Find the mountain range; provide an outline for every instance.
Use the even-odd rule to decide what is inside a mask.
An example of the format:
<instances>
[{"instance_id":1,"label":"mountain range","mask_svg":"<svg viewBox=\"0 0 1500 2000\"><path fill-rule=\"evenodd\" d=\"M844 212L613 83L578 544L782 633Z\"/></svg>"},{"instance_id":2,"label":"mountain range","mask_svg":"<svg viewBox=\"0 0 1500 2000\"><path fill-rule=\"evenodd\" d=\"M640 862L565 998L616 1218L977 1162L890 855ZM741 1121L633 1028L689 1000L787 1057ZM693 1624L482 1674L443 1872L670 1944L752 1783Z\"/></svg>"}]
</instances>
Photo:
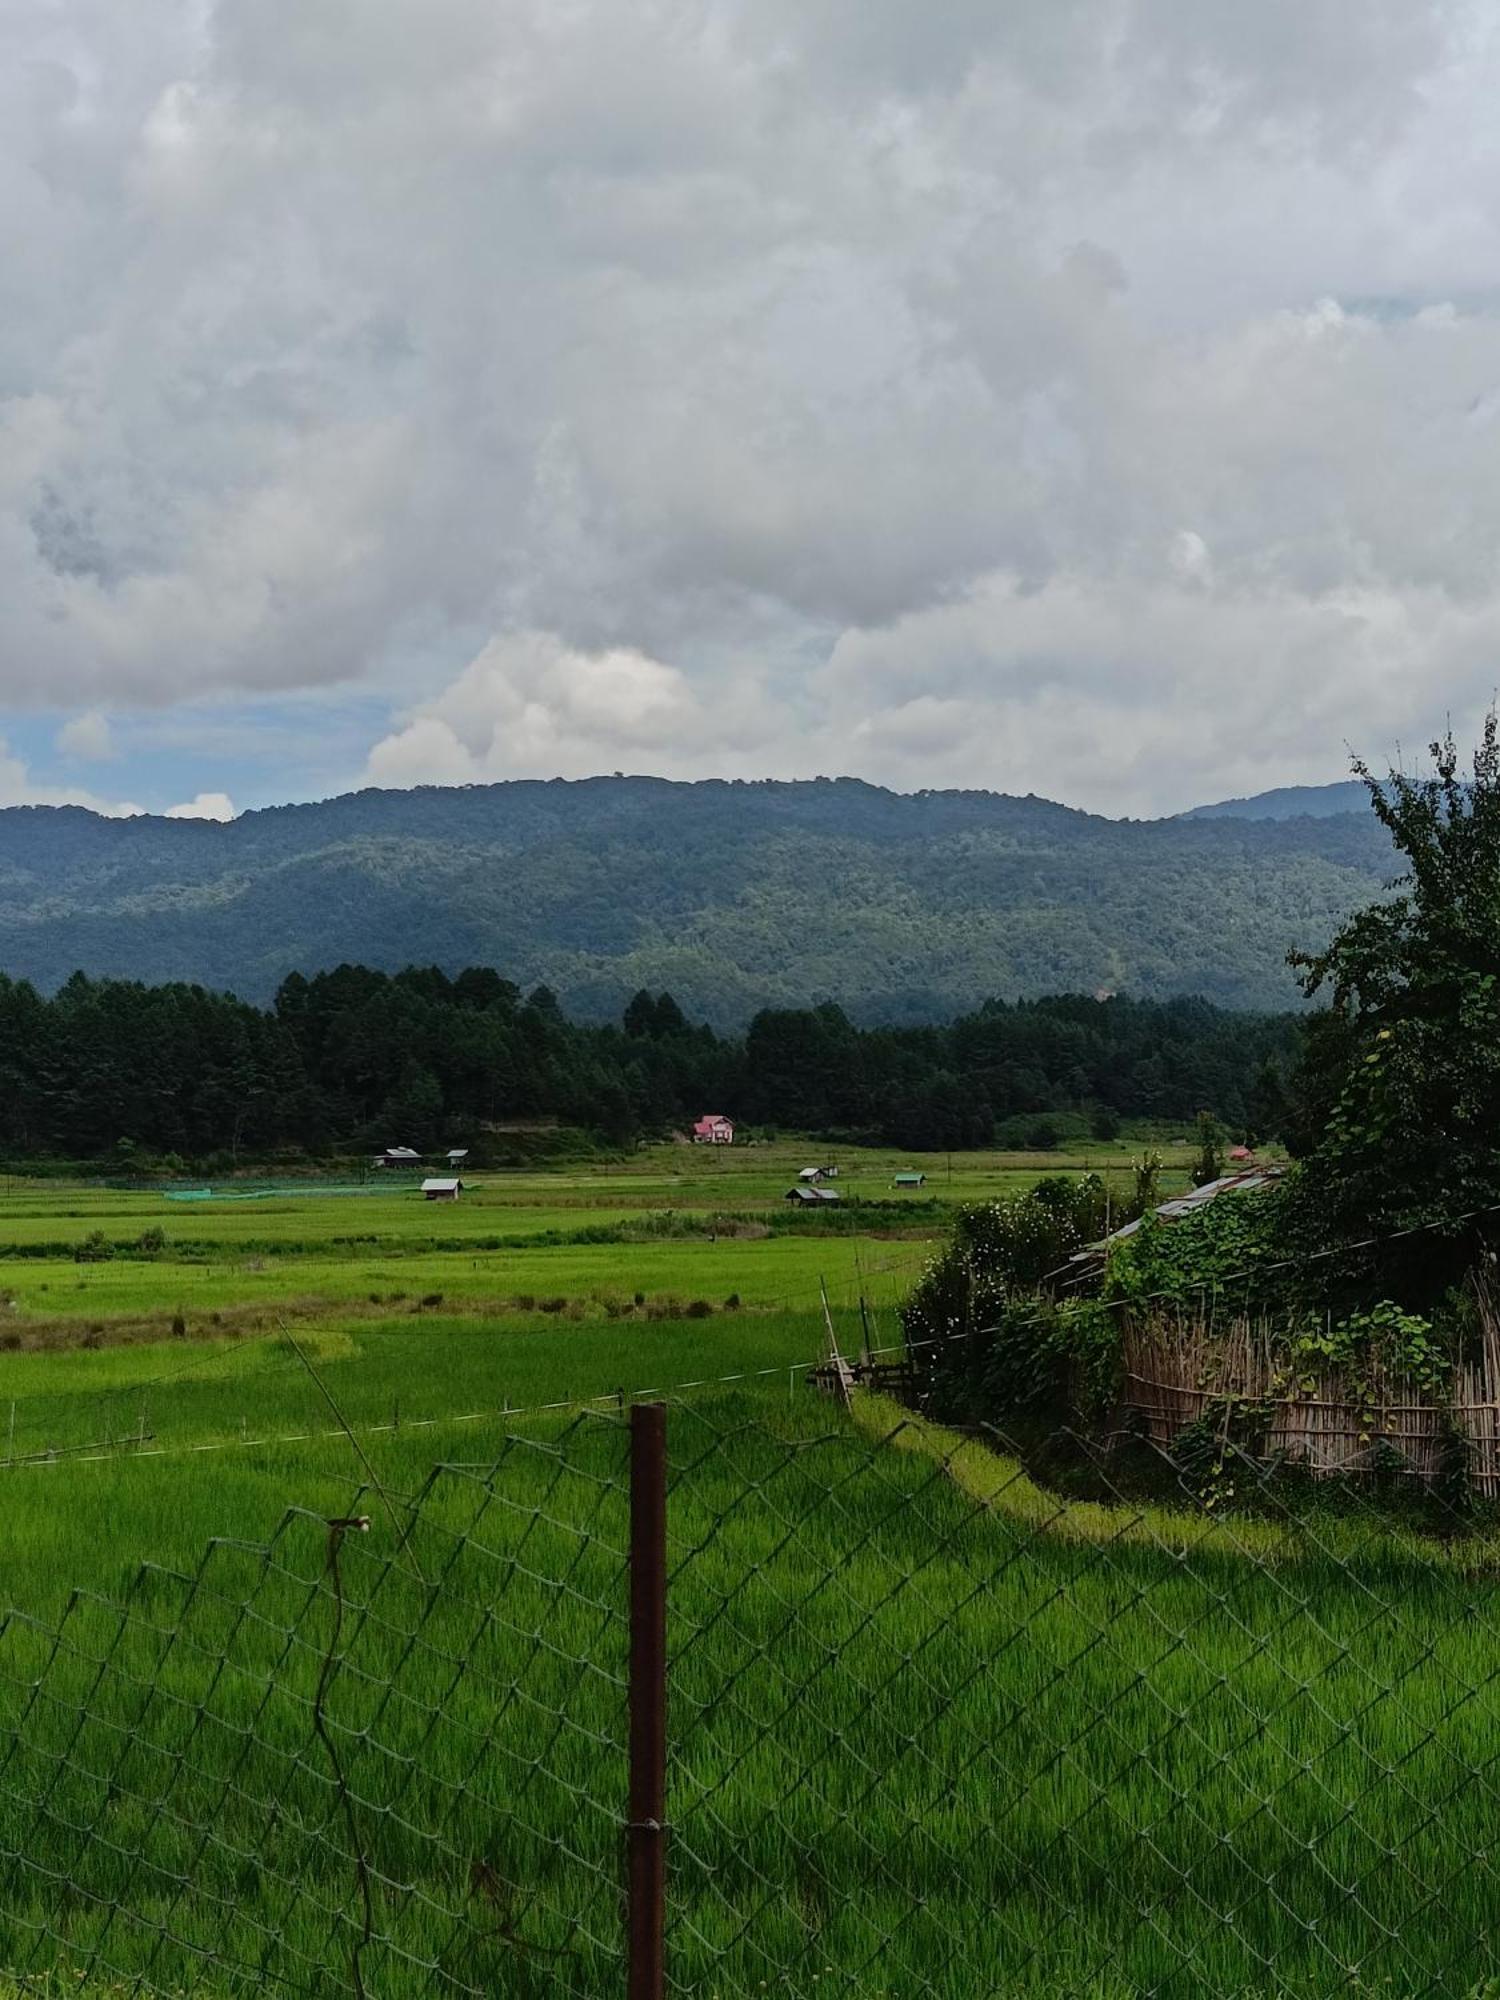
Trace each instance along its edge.
<instances>
[{"instance_id":1,"label":"mountain range","mask_svg":"<svg viewBox=\"0 0 1500 2000\"><path fill-rule=\"evenodd\" d=\"M1390 844L1354 785L1271 793L1157 821L1111 820L1037 798L961 790L899 794L856 780L685 783L620 777L352 793L329 801L251 811L228 823L146 817L109 819L72 806L0 810L0 970L52 990L72 973L197 982L263 1001L285 975L356 960L374 966L491 964L526 987L545 983L578 1015L608 1017L638 988L669 989L688 1013L731 1027L762 1006L835 1000L860 1021L942 1019L991 997L1116 990L1149 997L1192 992L1235 1007L1294 1005L1287 949L1319 946L1342 916L1380 891L1393 869Z\"/></svg>"}]
</instances>

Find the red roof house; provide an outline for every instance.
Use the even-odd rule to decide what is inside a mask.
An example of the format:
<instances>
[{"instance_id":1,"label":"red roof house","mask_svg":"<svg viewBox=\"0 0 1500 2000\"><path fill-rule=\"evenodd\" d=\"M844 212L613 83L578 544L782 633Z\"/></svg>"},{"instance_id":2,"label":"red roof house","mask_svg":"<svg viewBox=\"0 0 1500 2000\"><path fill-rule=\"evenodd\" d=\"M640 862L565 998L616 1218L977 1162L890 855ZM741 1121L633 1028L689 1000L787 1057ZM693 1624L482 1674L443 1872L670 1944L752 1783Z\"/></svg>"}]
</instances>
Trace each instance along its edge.
<instances>
[{"instance_id":1,"label":"red roof house","mask_svg":"<svg viewBox=\"0 0 1500 2000\"><path fill-rule=\"evenodd\" d=\"M706 1114L694 1123L691 1134L694 1144L719 1144L732 1145L734 1141L734 1123L723 1114Z\"/></svg>"}]
</instances>

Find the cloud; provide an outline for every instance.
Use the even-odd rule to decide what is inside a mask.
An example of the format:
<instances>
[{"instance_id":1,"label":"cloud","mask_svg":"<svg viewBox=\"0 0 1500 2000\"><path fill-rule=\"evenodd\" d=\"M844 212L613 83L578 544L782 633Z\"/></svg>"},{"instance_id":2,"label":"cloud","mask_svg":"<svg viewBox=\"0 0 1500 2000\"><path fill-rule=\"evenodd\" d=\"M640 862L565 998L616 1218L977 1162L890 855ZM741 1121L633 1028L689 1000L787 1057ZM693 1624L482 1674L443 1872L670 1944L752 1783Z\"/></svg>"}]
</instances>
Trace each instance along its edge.
<instances>
[{"instance_id":1,"label":"cloud","mask_svg":"<svg viewBox=\"0 0 1500 2000\"><path fill-rule=\"evenodd\" d=\"M141 813L143 808L133 802L105 799L83 788L48 785L34 781L27 763L0 736L0 808L16 806L53 806L78 805L109 817L127 817Z\"/></svg>"},{"instance_id":2,"label":"cloud","mask_svg":"<svg viewBox=\"0 0 1500 2000\"><path fill-rule=\"evenodd\" d=\"M171 819L196 819L226 822L235 818L235 808L229 796L222 792L200 792L192 800L168 807L164 816Z\"/></svg>"},{"instance_id":3,"label":"cloud","mask_svg":"<svg viewBox=\"0 0 1500 2000\"><path fill-rule=\"evenodd\" d=\"M99 710L90 710L72 718L58 730L55 746L63 755L90 762L110 761L116 754L108 718Z\"/></svg>"},{"instance_id":4,"label":"cloud","mask_svg":"<svg viewBox=\"0 0 1500 2000\"><path fill-rule=\"evenodd\" d=\"M16 0L0 29L0 306L0 706L71 705L65 754L87 756L86 716L222 700L382 697L396 713L368 760L384 783L585 769L865 770L903 784L1013 782L1139 808L1338 765L1345 736L1367 728L1414 737L1483 703L1500 604L1495 386L1500 377L1500 152L1491 135L1500 35L1461 0L1177 0L913 9L903 0L645 0L625 13L607 0L363 0L303 0L295 9L173 0L128 19L80 0Z\"/></svg>"},{"instance_id":5,"label":"cloud","mask_svg":"<svg viewBox=\"0 0 1500 2000\"><path fill-rule=\"evenodd\" d=\"M717 772L746 754L770 754L773 734L745 676L720 703L706 704L683 672L632 649L589 653L566 647L549 634L527 633L491 642L450 685L372 749L365 775L369 783L399 787L423 783L485 782L525 775L580 777L622 764L669 775L698 776Z\"/></svg>"},{"instance_id":6,"label":"cloud","mask_svg":"<svg viewBox=\"0 0 1500 2000\"><path fill-rule=\"evenodd\" d=\"M1254 792L1276 782L1320 782L1335 773L1347 745L1378 761L1400 743L1423 743L1430 731L1412 728L1414 662L1423 686L1458 690L1476 713L1490 699L1500 643L1500 604L1487 598L1459 604L1439 589L1397 591L1375 582L1305 597L1283 581L1245 578L1211 593L1191 571L1171 581L1061 577L1034 591L1019 591L1011 579L991 578L951 605L914 615L888 630L844 635L814 685L823 709L849 725L849 766L897 785L981 783L1007 792L1041 791L1112 812L1151 814L1203 801L1205 771L1220 795Z\"/></svg>"}]
</instances>

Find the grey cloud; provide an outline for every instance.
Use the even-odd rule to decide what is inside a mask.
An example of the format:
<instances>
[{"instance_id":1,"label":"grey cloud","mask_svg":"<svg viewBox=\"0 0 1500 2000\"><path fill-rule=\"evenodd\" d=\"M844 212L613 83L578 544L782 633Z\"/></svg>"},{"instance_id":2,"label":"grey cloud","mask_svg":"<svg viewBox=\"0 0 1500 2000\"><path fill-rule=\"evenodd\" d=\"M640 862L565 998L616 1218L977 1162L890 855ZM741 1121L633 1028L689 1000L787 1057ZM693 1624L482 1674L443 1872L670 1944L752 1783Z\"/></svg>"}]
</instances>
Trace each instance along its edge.
<instances>
[{"instance_id":1,"label":"grey cloud","mask_svg":"<svg viewBox=\"0 0 1500 2000\"><path fill-rule=\"evenodd\" d=\"M388 777L614 766L780 770L855 762L902 783L1014 780L1127 803L1167 797L1192 759L1207 790L1247 754L1308 755L1287 705L1336 759L1348 705L1410 735L1430 678L1464 703L1496 627L1500 478L1486 415L1500 372L1500 321L1440 302L1473 293L1500 251L1500 172L1487 131L1499 57L1468 8L1403 0L1155 0L912 9L904 0L647 0L627 10L601 0L233 0L122 11L99 0L15 0L0 43L0 409L0 700L124 708L352 685L391 692L402 712L370 760ZM1406 313L1320 306L1323 296L1426 302Z\"/></svg>"}]
</instances>

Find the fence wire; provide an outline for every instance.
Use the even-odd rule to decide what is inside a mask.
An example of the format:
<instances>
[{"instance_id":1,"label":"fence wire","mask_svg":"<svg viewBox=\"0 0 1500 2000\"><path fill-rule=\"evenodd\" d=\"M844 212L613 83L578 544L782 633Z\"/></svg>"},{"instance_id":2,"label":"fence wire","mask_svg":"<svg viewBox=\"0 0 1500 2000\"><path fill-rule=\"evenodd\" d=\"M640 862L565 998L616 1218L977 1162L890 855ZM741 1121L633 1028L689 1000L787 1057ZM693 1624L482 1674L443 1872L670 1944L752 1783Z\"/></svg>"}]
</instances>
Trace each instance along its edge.
<instances>
[{"instance_id":1,"label":"fence wire","mask_svg":"<svg viewBox=\"0 0 1500 2000\"><path fill-rule=\"evenodd\" d=\"M13 1615L0 1632L0 1964L23 1989L56 1980L149 1993L487 1993L595 1995L619 1989L618 1800L624 1780L624 1428L591 1415L546 1441L511 1436L490 1468L443 1468L410 1503L372 1495L338 1525L294 1511L265 1548L217 1542L191 1577L147 1568L123 1604L77 1595L55 1631Z\"/></svg>"},{"instance_id":2,"label":"fence wire","mask_svg":"<svg viewBox=\"0 0 1500 2000\"><path fill-rule=\"evenodd\" d=\"M673 1917L678 1990L922 1996L1215 1996L1484 1993L1495 1974L1500 1815L1500 1662L1492 1584L1500 1539L1481 1531L1445 1544L1431 1511L1418 1529L1349 1494L1278 1488L1241 1464L1240 1511L1220 1520L1159 1456L1129 1498L1075 1440L1032 1441L1032 1456L1068 1466L1085 1499L1040 1486L1000 1441L943 1443L921 1422L898 1420L876 1439L830 1422L822 1432L778 1440L756 1419L728 1428L703 1409L674 1413Z\"/></svg>"},{"instance_id":3,"label":"fence wire","mask_svg":"<svg viewBox=\"0 0 1500 2000\"><path fill-rule=\"evenodd\" d=\"M1103 1460L1072 1438L959 1437L863 1393L849 1410L801 1385L793 1396L741 1388L669 1406L666 1991L711 2000L768 1993L912 2000L1240 2000L1349 1994L1491 2000L1500 1992L1500 1528L1485 1511L1276 1477L1226 1452L1207 1483L1144 1444ZM335 1523L293 1511L266 1547L219 1542L191 1576L148 1569L123 1603L79 1595L54 1628L14 1615L0 1629L0 1990L218 1994L626 1996L629 1986L623 1855L628 1814L629 1421L625 1412L537 1422L499 1437L491 1463L443 1469L414 1497L367 1496Z\"/></svg>"}]
</instances>

